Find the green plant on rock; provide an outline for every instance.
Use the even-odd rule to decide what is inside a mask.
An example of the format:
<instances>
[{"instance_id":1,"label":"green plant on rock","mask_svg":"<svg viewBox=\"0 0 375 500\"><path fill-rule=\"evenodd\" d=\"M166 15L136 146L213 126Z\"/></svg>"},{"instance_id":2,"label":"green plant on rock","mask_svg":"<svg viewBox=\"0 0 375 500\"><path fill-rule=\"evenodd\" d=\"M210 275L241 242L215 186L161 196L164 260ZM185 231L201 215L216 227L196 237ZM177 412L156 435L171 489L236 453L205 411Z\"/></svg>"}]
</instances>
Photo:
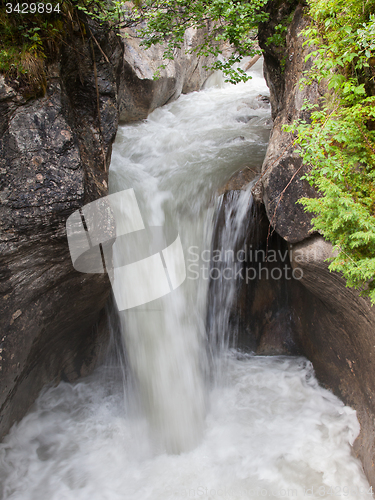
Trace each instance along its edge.
<instances>
[{"instance_id":1,"label":"green plant on rock","mask_svg":"<svg viewBox=\"0 0 375 500\"><path fill-rule=\"evenodd\" d=\"M357 0L353 2L313 0L310 7L311 25L303 33L314 50L306 58L313 58L312 69L307 73L303 84L326 80L328 91L320 106L304 105L312 113L308 121L301 121L285 129L293 132L296 127L298 150L309 170L305 177L318 191L319 196L313 199L305 198L300 200L306 210L314 214L313 227L335 246L336 253L330 262L329 270L343 273L348 286L355 287L375 303L375 99L374 77L375 47L374 34L375 30L374 1L362 2Z\"/></svg>"},{"instance_id":2,"label":"green plant on rock","mask_svg":"<svg viewBox=\"0 0 375 500\"><path fill-rule=\"evenodd\" d=\"M47 84L45 68L45 63L56 58L61 37L64 17L59 7L59 11L51 9L51 13L38 13L37 7L33 13L28 9L27 13L22 13L22 8L29 7L29 4L2 2L0 9L0 37L1 41L0 56L0 72L13 79L17 79L22 86L26 96L32 96L44 94ZM46 0L39 0L38 5L53 6ZM9 3L12 5L12 12L7 12ZM30 4L34 8L37 4Z\"/></svg>"},{"instance_id":3,"label":"green plant on rock","mask_svg":"<svg viewBox=\"0 0 375 500\"><path fill-rule=\"evenodd\" d=\"M45 87L44 63L55 56L51 47L58 46L63 42L62 35L66 27L73 19L80 24L78 13L83 13L102 25L104 29L118 30L136 25L138 35L146 49L155 44L165 44L164 58L166 62L174 57L176 49L186 48L184 35L187 28L205 28L205 34L200 44L186 49L195 52L199 56L214 56L218 58L211 68L217 70L222 70L231 83L248 80L248 75L238 67L232 67L245 56L252 56L260 52L256 44L258 24L267 19L268 15L263 9L268 0L165 0L139 0L132 3L121 0L59 0L60 12L23 14L19 12L7 14L5 4L0 7L0 36L2 40L2 48L0 52L0 72L33 83L42 91ZM223 43L233 49L231 55L226 59L221 57ZM40 3L51 5L50 0L40 0Z\"/></svg>"},{"instance_id":4,"label":"green plant on rock","mask_svg":"<svg viewBox=\"0 0 375 500\"><path fill-rule=\"evenodd\" d=\"M288 29L293 19L294 12L293 12L283 19L279 24L274 27L274 32L267 40L266 45L272 45L278 47L282 46L286 46L286 37Z\"/></svg>"}]
</instances>

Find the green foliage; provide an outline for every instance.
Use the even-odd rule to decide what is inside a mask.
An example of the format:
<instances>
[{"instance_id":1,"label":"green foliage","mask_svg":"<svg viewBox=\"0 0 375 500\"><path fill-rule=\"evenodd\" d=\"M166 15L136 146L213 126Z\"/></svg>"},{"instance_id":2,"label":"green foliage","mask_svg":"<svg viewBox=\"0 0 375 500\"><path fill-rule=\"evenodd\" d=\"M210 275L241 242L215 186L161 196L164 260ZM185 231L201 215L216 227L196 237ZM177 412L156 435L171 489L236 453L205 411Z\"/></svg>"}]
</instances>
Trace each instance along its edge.
<instances>
[{"instance_id":1,"label":"green foliage","mask_svg":"<svg viewBox=\"0 0 375 500\"><path fill-rule=\"evenodd\" d=\"M171 0L145 0L141 2L136 2L131 9L126 2L119 0L110 4L97 1L95 9L81 4L78 8L99 21L120 28L132 26L138 26L137 35L144 40L142 44L147 48L157 44L165 44L164 58L166 62L174 58L176 49L186 49L184 35L187 28L206 29L206 33L201 42L195 47L187 48L187 52L194 52L199 56L207 56L212 55L219 58L211 68L218 70L222 70L228 81L235 83L249 79L247 74L239 68L234 69L233 65L240 62L244 56L252 56L260 52L256 45L257 29L259 23L266 20L268 16L263 9L268 0ZM221 57L222 51L221 47L223 42L229 44L234 50L231 56L226 60ZM166 67L162 65L159 69Z\"/></svg>"},{"instance_id":2,"label":"green foliage","mask_svg":"<svg viewBox=\"0 0 375 500\"><path fill-rule=\"evenodd\" d=\"M304 104L311 113L311 118L308 122L299 120L297 127L299 151L310 172L304 177L319 191L319 197L312 199L304 198L300 200L306 210L315 214L313 225L325 238L332 242L336 250L336 255L331 261L330 270L342 272L348 285L359 289L375 303L375 113L374 81L375 18L373 14L375 2L344 2L340 0L313 0L309 11L313 19L312 25L303 33L314 49L307 58L313 57L313 64L303 83L308 84L326 79L329 90L320 107ZM295 124L285 128L290 131L295 130Z\"/></svg>"},{"instance_id":3,"label":"green foliage","mask_svg":"<svg viewBox=\"0 0 375 500\"><path fill-rule=\"evenodd\" d=\"M280 24L275 27L275 33L267 39L266 45L285 46L286 44L286 33L288 29L285 25Z\"/></svg>"},{"instance_id":4,"label":"green foliage","mask_svg":"<svg viewBox=\"0 0 375 500\"><path fill-rule=\"evenodd\" d=\"M266 44L268 46L272 45L273 47L286 48L286 36L294 15L294 11L288 16L284 17L280 23L274 27L274 33L267 39ZM284 73L286 64L286 51L284 55L280 59L280 65L282 73Z\"/></svg>"},{"instance_id":5,"label":"green foliage","mask_svg":"<svg viewBox=\"0 0 375 500\"><path fill-rule=\"evenodd\" d=\"M173 0L161 1L145 0L138 8L139 15L146 21L145 26L141 29L140 34L144 40L143 43L146 48L158 43L168 43L164 55L164 59L173 59L175 50L184 47L184 35L187 28L207 29L207 31L202 42L189 50L196 52L200 56L207 56L212 55L218 58L222 53L221 46L222 42L229 43L234 50L233 54L225 61L221 58L213 65L213 69L222 70L228 81L235 83L248 80L248 76L240 69L233 69L233 65L239 62L245 56L252 56L260 52L255 43L257 36L257 27L259 23L266 20L268 16L262 9L267 2L263 0L191 0Z\"/></svg>"},{"instance_id":6,"label":"green foliage","mask_svg":"<svg viewBox=\"0 0 375 500\"><path fill-rule=\"evenodd\" d=\"M84 12L88 16L95 20L100 24L111 29L117 29L124 28L140 24L142 20L138 10L139 2L137 1L133 2L131 6L127 0L93 0L89 1L81 0L71 0L77 10Z\"/></svg>"},{"instance_id":7,"label":"green foliage","mask_svg":"<svg viewBox=\"0 0 375 500\"><path fill-rule=\"evenodd\" d=\"M0 71L12 76L23 77L30 80L31 74L31 66L25 63L25 56L27 61L34 60L34 67L42 68L44 59L52 57L51 46L61 44L62 25L77 16L77 11L81 11L108 29L118 29L137 26L137 35L143 39L143 45L148 48L156 44L165 44L164 60L174 59L176 49L183 48L200 56L214 55L217 59L212 68L216 70L222 70L228 81L235 83L249 79L247 74L239 68L234 69L233 65L240 62L244 56L252 56L260 52L256 45L257 25L268 17L263 8L268 0L150 0L136 1L132 3L121 0L60 0L61 12L26 14L16 13L6 14L5 6L0 8L0 34L3 44L0 54ZM184 34L187 28L205 28L205 36L197 46L185 48ZM231 46L233 50L228 59L221 57L223 43ZM285 26L276 36L284 36ZM39 3L50 4L50 0L40 0Z\"/></svg>"},{"instance_id":8,"label":"green foliage","mask_svg":"<svg viewBox=\"0 0 375 500\"><path fill-rule=\"evenodd\" d=\"M286 46L286 36L288 28L291 23L293 18L294 12L292 12L289 16L285 17L279 24L275 26L273 35L267 39L266 45L273 45L277 47Z\"/></svg>"},{"instance_id":9,"label":"green foliage","mask_svg":"<svg viewBox=\"0 0 375 500\"><path fill-rule=\"evenodd\" d=\"M26 95L33 95L44 94L46 87L45 61L53 59L57 52L63 24L61 12L54 11L51 3L46 0L41 0L36 4L31 4L35 7L37 5L51 6L51 13L45 11L40 13L36 9L34 13L29 10L23 14L21 9L30 4L18 3L18 8L10 13L7 12L9 2L2 3L0 9L0 37L1 41L0 56L0 72L12 78L18 78L23 85ZM17 3L13 2L11 7L15 7Z\"/></svg>"}]
</instances>

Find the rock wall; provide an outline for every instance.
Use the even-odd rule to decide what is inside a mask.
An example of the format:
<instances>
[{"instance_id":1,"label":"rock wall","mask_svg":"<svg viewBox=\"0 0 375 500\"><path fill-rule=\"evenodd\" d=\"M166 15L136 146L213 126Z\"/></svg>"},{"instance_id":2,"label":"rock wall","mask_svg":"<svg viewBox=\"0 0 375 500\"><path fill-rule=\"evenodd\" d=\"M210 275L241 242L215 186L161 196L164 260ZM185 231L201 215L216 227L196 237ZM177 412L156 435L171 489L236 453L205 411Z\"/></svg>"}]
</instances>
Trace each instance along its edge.
<instances>
[{"instance_id":1,"label":"rock wall","mask_svg":"<svg viewBox=\"0 0 375 500\"><path fill-rule=\"evenodd\" d=\"M120 40L115 35L103 36L92 24L91 29L100 47L83 42L79 33L71 32L62 48L60 64L49 67L49 84L45 97L26 100L13 82L1 81L1 203L0 207L1 289L1 392L0 396L1 416L0 428L3 435L15 421L22 417L44 384L56 379L72 380L92 369L106 333L103 311L110 289L106 275L77 273L72 266L66 239L65 223L68 216L86 203L107 194L107 177L111 148L117 128L117 103L119 75L122 67L123 51Z\"/></svg>"},{"instance_id":2,"label":"rock wall","mask_svg":"<svg viewBox=\"0 0 375 500\"><path fill-rule=\"evenodd\" d=\"M268 3L270 20L260 27L259 38L260 45L264 52L264 72L270 90L274 124L266 157L263 165L262 189L265 208L272 227L288 243L291 265L303 269L303 279L291 281L287 291L290 297L290 311L294 342L298 349L312 361L318 378L325 386L341 397L343 401L356 409L361 426L361 432L354 445L354 451L362 461L365 472L371 484L375 486L375 469L374 465L375 445L375 311L367 299L361 298L355 290L346 287L343 279L336 273L329 273L326 259L331 255L332 247L318 234L311 232L310 217L296 201L303 196L316 196L314 190L301 177L305 169L292 146L293 136L282 131L282 124L293 122L297 118L310 119L306 111L301 111L302 101L319 102L326 89L316 84L300 89L299 82L305 69L309 68L311 62L305 63L306 47L301 47L304 40L300 33L308 21L304 14L304 7L302 3L282 1ZM273 47L266 44L267 37L272 33L272 27L295 9L293 19L289 27L285 47Z\"/></svg>"},{"instance_id":3,"label":"rock wall","mask_svg":"<svg viewBox=\"0 0 375 500\"><path fill-rule=\"evenodd\" d=\"M183 49L176 51L174 61L163 61L164 46L156 45L145 51L140 44L140 39L136 37L133 29L122 30L125 37L123 41L125 49L124 56L124 74L120 84L119 97L119 117L121 122L129 122L144 119L156 108L176 99L183 93L200 90L209 74L203 67L213 62L213 57L198 58L195 53L188 52L202 42L203 32L190 28L186 31ZM159 77L155 80L153 76L159 70ZM165 64L166 68L160 69L161 64Z\"/></svg>"},{"instance_id":4,"label":"rock wall","mask_svg":"<svg viewBox=\"0 0 375 500\"><path fill-rule=\"evenodd\" d=\"M48 67L48 88L45 96L28 100L14 81L7 81L0 76L0 252L1 333L0 339L0 436L5 434L13 423L23 416L45 384L62 379L70 381L91 371L105 348L108 336L104 307L110 292L110 284L105 274L82 274L73 269L68 248L65 225L69 215L87 203L108 194L107 184L111 150L119 120L128 121L144 118L155 108L187 91L198 90L209 74L202 69L203 62L192 56L186 58L180 53L173 67L169 67L158 81L152 80L155 58L160 57L160 50L145 52L136 44L101 29L84 19L90 38L83 39L78 27L65 35L59 63ZM186 44L194 44L199 33L189 32L186 39Z\"/></svg>"}]
</instances>

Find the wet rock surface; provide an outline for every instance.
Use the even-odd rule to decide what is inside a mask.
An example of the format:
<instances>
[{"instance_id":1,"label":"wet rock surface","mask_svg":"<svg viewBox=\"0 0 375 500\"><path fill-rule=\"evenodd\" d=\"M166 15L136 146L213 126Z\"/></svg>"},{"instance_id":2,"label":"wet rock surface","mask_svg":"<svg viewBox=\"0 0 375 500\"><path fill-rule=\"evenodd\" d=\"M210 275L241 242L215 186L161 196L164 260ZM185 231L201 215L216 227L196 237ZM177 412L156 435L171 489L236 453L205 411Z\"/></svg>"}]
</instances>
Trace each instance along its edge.
<instances>
[{"instance_id":1,"label":"wet rock surface","mask_svg":"<svg viewBox=\"0 0 375 500\"><path fill-rule=\"evenodd\" d=\"M295 339L302 352L312 361L317 375L322 383L338 395L347 404L355 408L361 427L361 432L354 445L354 450L361 460L366 474L371 484L375 483L374 459L375 451L375 429L374 425L375 409L374 395L375 391L375 311L368 299L360 296L357 290L346 287L344 279L337 273L329 273L327 260L332 256L332 246L318 234L290 247L291 266L302 269L303 274L298 286L292 289L292 310L295 323Z\"/></svg>"},{"instance_id":2,"label":"wet rock surface","mask_svg":"<svg viewBox=\"0 0 375 500\"><path fill-rule=\"evenodd\" d=\"M278 233L288 242L295 243L302 240L310 235L311 227L311 215L305 212L302 205L295 203L303 196L311 197L316 195L313 189L305 180L301 180L305 169L293 143L295 138L293 134L282 131L284 125L289 125L298 119L309 120L309 112L301 110L304 100L314 103L318 103L325 91L324 85L318 86L314 84L300 89L299 82L304 71L310 67L311 59L305 64L305 59L309 49L302 46L305 39L300 35L302 30L306 27L307 21L303 14L304 8L300 3L296 8L296 2L282 2L278 11L271 10L270 22L265 25L261 25L259 40L260 45L264 52L264 74L270 90L270 98L274 123L267 152L262 169L262 178L263 198L269 220ZM271 27L294 11L295 13L286 38L286 47L277 47L267 45L267 38L272 32Z\"/></svg>"},{"instance_id":3,"label":"wet rock surface","mask_svg":"<svg viewBox=\"0 0 375 500\"><path fill-rule=\"evenodd\" d=\"M260 172L253 169L249 167L244 167L231 176L227 183L218 191L218 195L225 194L232 191L241 190L245 190L250 182L258 176Z\"/></svg>"}]
</instances>

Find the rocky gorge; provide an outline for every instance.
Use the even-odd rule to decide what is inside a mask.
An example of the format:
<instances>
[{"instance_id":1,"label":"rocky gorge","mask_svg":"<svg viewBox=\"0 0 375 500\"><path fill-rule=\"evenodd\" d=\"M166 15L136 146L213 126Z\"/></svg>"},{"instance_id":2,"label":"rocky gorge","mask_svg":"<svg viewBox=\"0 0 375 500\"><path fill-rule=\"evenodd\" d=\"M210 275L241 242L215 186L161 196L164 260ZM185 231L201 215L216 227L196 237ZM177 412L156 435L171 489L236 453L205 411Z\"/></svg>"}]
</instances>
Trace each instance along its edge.
<instances>
[{"instance_id":1,"label":"rocky gorge","mask_svg":"<svg viewBox=\"0 0 375 500\"><path fill-rule=\"evenodd\" d=\"M135 40L104 33L93 25L90 44L75 33L62 51L60 63L49 68L49 83L45 97L27 100L10 81L2 79L0 91L1 121L1 318L1 435L5 434L13 423L23 417L44 384L61 379L71 381L90 372L104 353L108 338L105 307L111 291L106 274L87 275L76 272L71 265L65 231L66 217L85 204L107 194L108 168L118 123L142 120L157 107L176 99L182 93L200 89L208 75L203 67L207 61L178 54L156 81L151 78L161 57L160 49L152 49L145 54ZM300 33L307 21L302 3L269 1L270 19L259 28L259 43L264 53L264 73L270 92L273 120L273 128L260 179L256 185L260 231L256 243L261 249L269 245L269 226L273 232L271 245L289 251L291 269L299 267L303 272L302 279L281 283L258 280L256 284L239 290L238 308L233 312L243 332L240 342L261 354L303 354L313 363L318 379L357 411L361 432L354 445L370 483L375 484L374 458L375 451L374 362L375 351L374 338L375 314L368 301L348 287L340 276L329 272L326 260L332 253L331 246L317 233L311 233L311 217L296 201L303 196L316 196L315 191L301 178L305 168L292 145L293 136L282 131L282 125L304 116L301 110L304 99L317 103L326 90L315 84L300 90L299 83L303 72L311 62L305 63L306 48ZM284 47L267 45L267 38L273 27L285 18L291 18ZM192 45L197 34L190 31L186 36L186 46ZM251 179L240 177L240 183L228 190L236 191ZM255 243L250 234L248 243Z\"/></svg>"}]
</instances>

